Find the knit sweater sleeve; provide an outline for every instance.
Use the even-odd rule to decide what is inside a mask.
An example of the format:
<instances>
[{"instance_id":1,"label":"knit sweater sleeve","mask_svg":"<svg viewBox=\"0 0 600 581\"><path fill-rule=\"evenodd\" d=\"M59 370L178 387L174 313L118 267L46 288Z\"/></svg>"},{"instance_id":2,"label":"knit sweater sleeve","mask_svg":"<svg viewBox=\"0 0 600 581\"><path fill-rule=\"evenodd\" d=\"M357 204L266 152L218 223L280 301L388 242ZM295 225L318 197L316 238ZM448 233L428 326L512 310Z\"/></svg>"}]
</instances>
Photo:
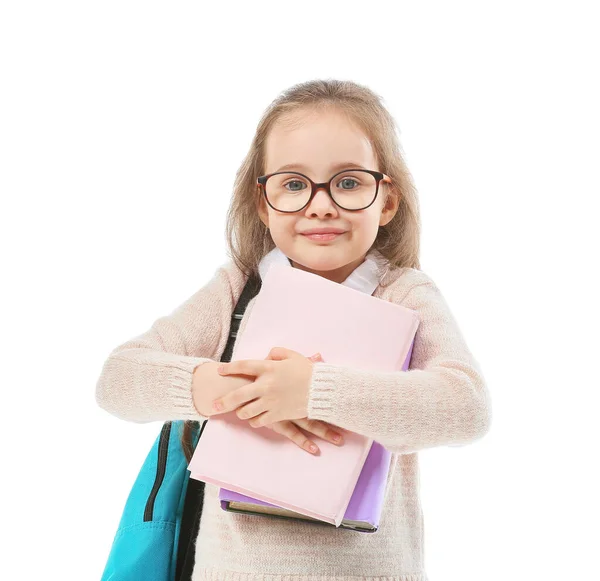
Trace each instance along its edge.
<instances>
[{"instance_id":1,"label":"knit sweater sleeve","mask_svg":"<svg viewBox=\"0 0 600 581\"><path fill-rule=\"evenodd\" d=\"M428 281L411 287L401 304L418 312L420 321L408 371L378 372L318 362L314 364L309 395L308 418L327 422L347 430L367 436L393 452L403 454L413 453L423 449L447 445L454 446L466 444L482 437L489 429L491 418L491 400L479 365L472 355L458 326L442 294L430 277Z\"/></svg>"},{"instance_id":2,"label":"knit sweater sleeve","mask_svg":"<svg viewBox=\"0 0 600 581\"><path fill-rule=\"evenodd\" d=\"M192 420L201 421L205 419L195 408L192 397L192 386L193 372L197 366L212 360L226 341L231 316L237 296L239 283L233 262L220 266L208 282L169 314L158 318L147 331L121 344L111 351L104 363L96 385L95 395L97 404L106 411L122 419L139 423L173 420Z\"/></svg>"}]
</instances>

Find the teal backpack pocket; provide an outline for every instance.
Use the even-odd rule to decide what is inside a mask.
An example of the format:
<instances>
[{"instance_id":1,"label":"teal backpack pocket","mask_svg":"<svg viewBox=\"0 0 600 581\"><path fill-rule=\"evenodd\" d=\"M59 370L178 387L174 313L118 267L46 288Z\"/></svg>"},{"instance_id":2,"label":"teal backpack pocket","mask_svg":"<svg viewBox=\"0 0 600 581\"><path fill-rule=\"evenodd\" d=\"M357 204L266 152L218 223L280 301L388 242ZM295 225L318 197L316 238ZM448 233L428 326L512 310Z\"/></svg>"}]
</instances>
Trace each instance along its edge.
<instances>
[{"instance_id":1,"label":"teal backpack pocket","mask_svg":"<svg viewBox=\"0 0 600 581\"><path fill-rule=\"evenodd\" d=\"M175 573L180 524L189 477L186 459L179 439L184 421L164 422L160 433L145 460L127 499L101 581L172 581ZM195 429L193 433L193 444L197 443L199 430Z\"/></svg>"}]
</instances>

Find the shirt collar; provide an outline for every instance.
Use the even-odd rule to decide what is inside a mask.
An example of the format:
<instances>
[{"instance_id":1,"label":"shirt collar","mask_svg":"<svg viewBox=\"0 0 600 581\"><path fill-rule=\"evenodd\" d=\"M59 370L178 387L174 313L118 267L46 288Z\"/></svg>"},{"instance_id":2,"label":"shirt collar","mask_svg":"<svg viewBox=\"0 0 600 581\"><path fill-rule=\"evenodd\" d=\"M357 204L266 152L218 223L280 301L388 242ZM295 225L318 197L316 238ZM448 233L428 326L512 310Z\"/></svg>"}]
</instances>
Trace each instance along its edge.
<instances>
[{"instance_id":1,"label":"shirt collar","mask_svg":"<svg viewBox=\"0 0 600 581\"><path fill-rule=\"evenodd\" d=\"M389 266L389 261L376 249L372 247L366 256L364 261L348 276L342 284L371 295L375 290L386 273ZM291 262L287 256L276 246L272 250L263 257L260 262L258 267L261 280L263 280L267 272L272 265L277 263L286 265L292 267Z\"/></svg>"}]
</instances>

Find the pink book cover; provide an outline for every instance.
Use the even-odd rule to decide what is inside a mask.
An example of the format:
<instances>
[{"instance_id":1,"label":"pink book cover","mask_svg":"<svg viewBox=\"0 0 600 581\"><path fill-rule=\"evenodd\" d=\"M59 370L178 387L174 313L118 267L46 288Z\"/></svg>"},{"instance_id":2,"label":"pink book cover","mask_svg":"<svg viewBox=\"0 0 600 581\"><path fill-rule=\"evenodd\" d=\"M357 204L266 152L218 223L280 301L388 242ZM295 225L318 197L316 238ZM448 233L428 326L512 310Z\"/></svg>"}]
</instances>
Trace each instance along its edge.
<instances>
[{"instance_id":1,"label":"pink book cover","mask_svg":"<svg viewBox=\"0 0 600 581\"><path fill-rule=\"evenodd\" d=\"M325 363L367 370L400 371L409 353L419 322L417 313L413 310L331 281L318 275L284 265L273 265L265 276L242 335L237 338L231 360L250 359L265 359L273 346L284 346L308 357L319 351ZM340 526L373 442L364 436L343 430L345 443L340 447L319 438L320 455L315 456L310 454L285 437L267 428L252 428L246 420L240 420L234 411L208 419L189 465L190 477L335 525Z\"/></svg>"}]
</instances>

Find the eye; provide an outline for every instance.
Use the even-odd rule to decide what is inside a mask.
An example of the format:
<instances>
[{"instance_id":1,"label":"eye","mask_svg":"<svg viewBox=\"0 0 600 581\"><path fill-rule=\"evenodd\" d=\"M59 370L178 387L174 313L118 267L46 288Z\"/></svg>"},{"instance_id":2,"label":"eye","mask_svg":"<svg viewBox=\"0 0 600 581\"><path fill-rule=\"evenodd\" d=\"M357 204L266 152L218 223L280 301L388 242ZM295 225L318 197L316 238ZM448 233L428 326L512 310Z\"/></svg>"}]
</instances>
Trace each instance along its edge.
<instances>
[{"instance_id":1,"label":"eye","mask_svg":"<svg viewBox=\"0 0 600 581\"><path fill-rule=\"evenodd\" d=\"M306 184L299 180L291 180L283 185L286 189L288 185L293 184L297 184L304 185L306 188ZM302 191L300 190L304 188L292 188L291 190L287 190L290 191L295 192Z\"/></svg>"},{"instance_id":2,"label":"eye","mask_svg":"<svg viewBox=\"0 0 600 581\"><path fill-rule=\"evenodd\" d=\"M357 185L359 185L359 183L356 179L349 177L347 177L342 179L337 183L336 187L339 188L339 184L343 184L347 185L352 182L353 182ZM346 189L344 190L351 189L351 188L342 187L341 189Z\"/></svg>"}]
</instances>

